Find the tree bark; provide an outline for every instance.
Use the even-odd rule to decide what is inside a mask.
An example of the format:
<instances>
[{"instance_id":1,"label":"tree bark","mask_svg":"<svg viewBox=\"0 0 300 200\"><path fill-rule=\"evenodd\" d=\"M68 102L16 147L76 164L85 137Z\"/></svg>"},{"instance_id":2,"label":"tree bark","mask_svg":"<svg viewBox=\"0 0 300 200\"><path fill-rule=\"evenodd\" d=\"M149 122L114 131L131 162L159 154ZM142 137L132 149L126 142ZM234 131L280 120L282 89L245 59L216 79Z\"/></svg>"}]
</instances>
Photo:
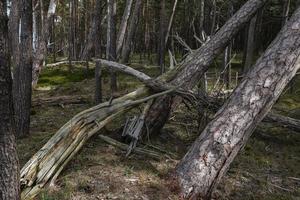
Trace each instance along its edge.
<instances>
[{"instance_id":1,"label":"tree bark","mask_svg":"<svg viewBox=\"0 0 300 200\"><path fill-rule=\"evenodd\" d=\"M158 60L158 64L160 67L160 72L162 75L165 71L165 59L164 61L165 55L165 42L166 28L165 30L166 22L165 15L166 11L165 4L165 0L161 0L160 3L160 18L159 35L159 39Z\"/></svg>"},{"instance_id":2,"label":"tree bark","mask_svg":"<svg viewBox=\"0 0 300 200\"><path fill-rule=\"evenodd\" d=\"M41 36L39 42L38 47L34 55L32 73L32 84L34 88L37 84L39 75L42 69L43 63L45 60L47 53L47 44L50 33L50 30L51 22L56 11L57 0L50 0L46 19L43 20L42 21L42 25ZM42 19L43 19L43 13L41 13Z\"/></svg>"},{"instance_id":3,"label":"tree bark","mask_svg":"<svg viewBox=\"0 0 300 200\"><path fill-rule=\"evenodd\" d=\"M91 56L93 48L94 46L95 48L95 52L97 51L98 45L96 48L96 43L97 45L102 41L98 39L98 38L100 34L100 30L102 25L101 16L102 9L101 6L101 1L96 1L95 3L95 7L92 20L92 24L90 28L90 30L88 34L86 43L83 50L81 57L81 60L89 60ZM96 42L95 40L96 37ZM100 47L101 49L101 46Z\"/></svg>"},{"instance_id":4,"label":"tree bark","mask_svg":"<svg viewBox=\"0 0 300 200\"><path fill-rule=\"evenodd\" d=\"M184 198L193 199L201 198L206 199L211 198L212 193L217 186L221 179L240 150L244 146L256 127L269 111L289 82L295 75L300 66L300 8L299 8L277 37L252 69L246 75L232 95L217 113L212 121L208 125L191 147L189 151L178 165L176 171L179 184L181 188L181 193Z\"/></svg>"},{"instance_id":5,"label":"tree bark","mask_svg":"<svg viewBox=\"0 0 300 200\"><path fill-rule=\"evenodd\" d=\"M127 28L128 22L130 16L133 0L127 0L121 23L120 28L117 39L117 55L119 55L120 51L121 51L125 36Z\"/></svg>"},{"instance_id":6,"label":"tree bark","mask_svg":"<svg viewBox=\"0 0 300 200\"><path fill-rule=\"evenodd\" d=\"M15 122L17 134L20 138L29 134L30 118L31 101L32 83L32 0L21 0L20 4L22 8L21 11L21 31L20 46L19 48L20 52L19 61L19 65L15 68L14 73L13 91L14 99Z\"/></svg>"},{"instance_id":7,"label":"tree bark","mask_svg":"<svg viewBox=\"0 0 300 200\"><path fill-rule=\"evenodd\" d=\"M8 20L7 15L6 0L1 0L0 3L0 200L20 200L19 173L19 165L17 155L14 132L13 116L12 93L12 84L10 68L9 63L10 63L9 58L8 31Z\"/></svg>"},{"instance_id":8,"label":"tree bark","mask_svg":"<svg viewBox=\"0 0 300 200\"><path fill-rule=\"evenodd\" d=\"M121 56L121 63L125 64L128 63L130 54L131 52L131 48L133 40L134 35L138 26L139 18L142 5L142 0L136 0L132 16L131 16L129 24L128 31L126 38L123 45Z\"/></svg>"},{"instance_id":9,"label":"tree bark","mask_svg":"<svg viewBox=\"0 0 300 200\"><path fill-rule=\"evenodd\" d=\"M245 54L244 71L245 72L252 66L254 54L255 48L255 37L257 17L257 13L251 20L249 24L247 36L246 52L244 52Z\"/></svg>"},{"instance_id":10,"label":"tree bark","mask_svg":"<svg viewBox=\"0 0 300 200\"><path fill-rule=\"evenodd\" d=\"M106 54L107 60L116 61L117 57L116 50L116 1L114 0L107 0L107 41ZM117 80L116 73L112 70L109 72L111 73L110 77L111 81L111 93L114 93L117 89Z\"/></svg>"},{"instance_id":11,"label":"tree bark","mask_svg":"<svg viewBox=\"0 0 300 200\"><path fill-rule=\"evenodd\" d=\"M258 9L262 7L267 0L249 0L232 18L228 20L224 26L206 43L200 48L190 55L181 63L177 67L177 73L171 82L174 85L180 85L184 88L189 89L193 88L208 69L210 65L213 61L224 49L228 44L232 38L236 35L253 16L256 13ZM172 109L181 101L179 97L174 98L170 96L165 96L159 98L155 100L146 116L146 121L147 127L149 132L158 134L160 130L166 122ZM144 132L146 133L146 129Z\"/></svg>"},{"instance_id":12,"label":"tree bark","mask_svg":"<svg viewBox=\"0 0 300 200\"><path fill-rule=\"evenodd\" d=\"M10 35L9 33L10 49L12 60L11 58L12 67L15 68L18 66L19 56L19 34L20 16L20 9L19 0L12 0L11 3L11 9L9 19L9 29Z\"/></svg>"}]
</instances>

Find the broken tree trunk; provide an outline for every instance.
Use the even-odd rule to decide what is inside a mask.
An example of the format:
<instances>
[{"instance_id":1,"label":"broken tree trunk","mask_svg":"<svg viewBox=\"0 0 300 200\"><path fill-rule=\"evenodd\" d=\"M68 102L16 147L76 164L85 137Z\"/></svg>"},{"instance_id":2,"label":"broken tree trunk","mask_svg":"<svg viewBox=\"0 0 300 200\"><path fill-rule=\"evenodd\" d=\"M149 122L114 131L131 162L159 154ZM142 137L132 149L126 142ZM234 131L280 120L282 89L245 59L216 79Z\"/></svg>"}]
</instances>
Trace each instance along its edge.
<instances>
[{"instance_id":1,"label":"broken tree trunk","mask_svg":"<svg viewBox=\"0 0 300 200\"><path fill-rule=\"evenodd\" d=\"M212 193L217 186L221 179L240 150L244 146L256 127L269 111L281 94L285 87L294 76L300 67L300 7L292 17L263 55L257 62L253 69L248 72L237 88L221 109L217 113L214 119L210 122L202 133L176 168L176 177L180 187L183 198L192 199L198 199L199 197L205 199L210 199Z\"/></svg>"},{"instance_id":2,"label":"broken tree trunk","mask_svg":"<svg viewBox=\"0 0 300 200\"><path fill-rule=\"evenodd\" d=\"M176 69L177 73L170 82L171 84L176 85L183 83L182 87L188 89L193 88L208 69L211 64L216 57L221 53L231 40L244 26L254 16L258 9L262 7L267 0L250 0L238 11L237 11L233 17L227 21L225 25L206 43L197 50L187 57L184 61L179 64ZM146 117L146 123L148 127L149 134L156 133L156 135L166 122L172 109L180 102L180 98L175 97L176 99L169 96L164 96L155 100L150 109Z\"/></svg>"}]
</instances>

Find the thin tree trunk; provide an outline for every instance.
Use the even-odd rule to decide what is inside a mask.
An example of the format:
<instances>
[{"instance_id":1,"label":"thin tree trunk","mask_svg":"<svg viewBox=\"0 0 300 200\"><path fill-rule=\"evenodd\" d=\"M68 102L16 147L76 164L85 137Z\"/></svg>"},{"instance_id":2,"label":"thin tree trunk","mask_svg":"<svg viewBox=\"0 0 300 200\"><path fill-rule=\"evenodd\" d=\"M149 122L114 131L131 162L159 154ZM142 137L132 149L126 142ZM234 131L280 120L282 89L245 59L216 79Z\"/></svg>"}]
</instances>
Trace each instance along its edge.
<instances>
[{"instance_id":1,"label":"thin tree trunk","mask_svg":"<svg viewBox=\"0 0 300 200\"><path fill-rule=\"evenodd\" d=\"M142 0L136 0L132 16L131 16L129 24L128 31L126 38L123 45L121 56L121 63L128 63L130 54L131 52L131 48L133 40L133 38L137 29L138 25L142 2Z\"/></svg>"},{"instance_id":2,"label":"thin tree trunk","mask_svg":"<svg viewBox=\"0 0 300 200\"><path fill-rule=\"evenodd\" d=\"M96 1L94 16L95 19L94 20L96 23L94 38L95 48L95 57L97 58L101 58L101 3L100 1ZM102 102L102 90L101 71L101 67L99 62L96 62L95 71L95 103L98 104Z\"/></svg>"},{"instance_id":3,"label":"thin tree trunk","mask_svg":"<svg viewBox=\"0 0 300 200\"><path fill-rule=\"evenodd\" d=\"M178 0L175 0L173 7L171 16L169 20L168 28L165 36L165 45L166 47L169 38L170 32L172 27L175 14L178 2Z\"/></svg>"},{"instance_id":4,"label":"thin tree trunk","mask_svg":"<svg viewBox=\"0 0 300 200\"><path fill-rule=\"evenodd\" d=\"M40 73L47 54L47 42L49 38L51 22L56 11L57 0L50 0L46 19L42 20L42 25L41 36L38 47L35 54L34 55L33 60L32 79L32 84L34 88L37 84L39 76ZM42 19L44 18L43 13L41 13ZM40 3L40 5L42 9L42 5Z\"/></svg>"},{"instance_id":5,"label":"thin tree trunk","mask_svg":"<svg viewBox=\"0 0 300 200\"><path fill-rule=\"evenodd\" d=\"M19 165L17 155L14 132L15 132L13 121L12 84L10 68L9 63L10 63L8 37L8 21L7 14L6 0L1 0L0 3L0 70L0 135L0 200L20 200L19 171Z\"/></svg>"},{"instance_id":6,"label":"thin tree trunk","mask_svg":"<svg viewBox=\"0 0 300 200\"><path fill-rule=\"evenodd\" d=\"M99 30L100 30L102 25L105 22L101 20L101 14L102 10L101 6L101 2L96 1L95 6L94 14L93 15L91 24L90 29L88 34L86 43L83 50L81 57L82 60L89 60L91 56L93 48L94 46L96 51L96 42L98 42L97 40L95 43L95 38L98 38Z\"/></svg>"},{"instance_id":7,"label":"thin tree trunk","mask_svg":"<svg viewBox=\"0 0 300 200\"><path fill-rule=\"evenodd\" d=\"M246 52L245 53L244 51L245 55L244 72L246 72L251 66L253 62L253 58L255 49L255 37L257 17L257 13L251 20L249 24L247 36Z\"/></svg>"},{"instance_id":8,"label":"thin tree trunk","mask_svg":"<svg viewBox=\"0 0 300 200\"><path fill-rule=\"evenodd\" d=\"M214 120L209 123L198 139L194 143L189 151L178 165L176 169L177 176L183 198L196 199L200 197L206 199L210 199L213 192L234 159L245 144L258 124L266 115L277 100L287 84L295 75L300 66L300 7L293 16L256 64L247 74L235 91L215 116Z\"/></svg>"},{"instance_id":9,"label":"thin tree trunk","mask_svg":"<svg viewBox=\"0 0 300 200\"><path fill-rule=\"evenodd\" d=\"M19 61L19 65L15 68L14 73L13 91L14 99L14 103L15 119L17 135L20 137L23 137L29 134L30 118L31 101L32 83L32 0L21 0L21 33L20 46L19 48L20 52Z\"/></svg>"},{"instance_id":10,"label":"thin tree trunk","mask_svg":"<svg viewBox=\"0 0 300 200\"><path fill-rule=\"evenodd\" d=\"M106 54L107 60L114 61L116 61L117 57L116 50L116 0L107 0L107 41ZM110 74L111 82L111 94L113 94L116 90L117 92L117 81L116 72L113 70L110 71L111 75Z\"/></svg>"},{"instance_id":11,"label":"thin tree trunk","mask_svg":"<svg viewBox=\"0 0 300 200\"><path fill-rule=\"evenodd\" d=\"M127 28L128 22L130 16L133 0L126 0L126 4L122 19L121 23L120 28L117 39L117 54L118 56L120 52L124 41Z\"/></svg>"},{"instance_id":12,"label":"thin tree trunk","mask_svg":"<svg viewBox=\"0 0 300 200\"><path fill-rule=\"evenodd\" d=\"M285 24L288 20L290 9L290 0L283 0L283 11L282 15L283 13L282 20L282 26L286 25Z\"/></svg>"},{"instance_id":13,"label":"thin tree trunk","mask_svg":"<svg viewBox=\"0 0 300 200\"><path fill-rule=\"evenodd\" d=\"M249 0L232 18L228 20L224 26L206 43L200 48L190 55L177 67L179 72L175 78L170 82L174 85L182 85L183 88L189 89L193 88L208 69L210 65L213 61L224 49L228 44L233 37L237 34L239 30L243 28L246 23L251 19L258 9L262 7L267 0ZM166 122L169 116L171 109L173 109L180 100L178 97L174 98L170 96L165 96L156 99L152 105L151 108L147 114L146 119L147 128L150 133L159 133L159 131L163 126ZM146 129L144 132L146 133Z\"/></svg>"},{"instance_id":14,"label":"thin tree trunk","mask_svg":"<svg viewBox=\"0 0 300 200\"><path fill-rule=\"evenodd\" d=\"M165 71L165 59L164 61L165 55L165 41L166 29L165 31L166 22L165 24L166 19L165 14L166 10L165 5L165 0L161 0L160 3L160 20L159 35L159 39L158 64L160 67L160 72L162 75Z\"/></svg>"},{"instance_id":15,"label":"thin tree trunk","mask_svg":"<svg viewBox=\"0 0 300 200\"><path fill-rule=\"evenodd\" d=\"M12 67L15 68L18 66L19 56L19 37L20 19L19 0L12 0L11 3L11 7L9 23L9 32L10 50L12 58L11 61Z\"/></svg>"}]
</instances>

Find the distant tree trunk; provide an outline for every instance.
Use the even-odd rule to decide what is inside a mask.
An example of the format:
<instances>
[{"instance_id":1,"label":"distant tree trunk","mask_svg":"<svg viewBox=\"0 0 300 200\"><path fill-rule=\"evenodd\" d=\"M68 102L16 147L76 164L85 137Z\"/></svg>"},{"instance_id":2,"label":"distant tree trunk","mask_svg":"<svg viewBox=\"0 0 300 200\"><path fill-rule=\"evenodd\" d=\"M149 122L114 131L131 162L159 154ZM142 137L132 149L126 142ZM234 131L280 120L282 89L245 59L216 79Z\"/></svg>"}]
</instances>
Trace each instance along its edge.
<instances>
[{"instance_id":1,"label":"distant tree trunk","mask_svg":"<svg viewBox=\"0 0 300 200\"><path fill-rule=\"evenodd\" d=\"M121 56L121 63L125 63L124 64L128 63L131 50L131 45L133 41L133 38L137 29L138 25L142 2L142 0L136 0L133 12L129 23L128 32L125 40L123 46Z\"/></svg>"},{"instance_id":2,"label":"distant tree trunk","mask_svg":"<svg viewBox=\"0 0 300 200\"><path fill-rule=\"evenodd\" d=\"M211 20L211 28L210 35L214 35L216 30L216 23L217 7L216 0L212 0L212 5Z\"/></svg>"},{"instance_id":3,"label":"distant tree trunk","mask_svg":"<svg viewBox=\"0 0 300 200\"><path fill-rule=\"evenodd\" d=\"M35 52L33 59L32 78L32 84L34 88L37 84L39 75L42 69L43 63L45 60L47 53L47 45L50 34L50 28L53 17L56 11L57 0L50 0L46 19L44 19L43 12L41 12L42 24L41 36L39 42L38 47ZM43 6L41 5L40 6L42 11Z\"/></svg>"},{"instance_id":4,"label":"distant tree trunk","mask_svg":"<svg viewBox=\"0 0 300 200\"><path fill-rule=\"evenodd\" d=\"M101 3L100 1L96 1L95 5L94 18L93 16L95 23L95 31L94 35L95 51L95 57L97 58L101 58ZM95 103L98 104L102 102L102 91L101 72L101 67L99 62L96 62L95 71Z\"/></svg>"},{"instance_id":5,"label":"distant tree trunk","mask_svg":"<svg viewBox=\"0 0 300 200\"><path fill-rule=\"evenodd\" d=\"M116 50L116 0L107 0L107 9L108 7L107 14L107 41L106 54L107 60L114 61L116 61L117 57ZM110 74L111 72L111 92L114 93L117 89L117 80L116 73L115 71L111 69Z\"/></svg>"},{"instance_id":6,"label":"distant tree trunk","mask_svg":"<svg viewBox=\"0 0 300 200\"><path fill-rule=\"evenodd\" d=\"M232 46L232 42L233 44L232 40L226 48L225 48L223 56L223 67L224 73L223 77L226 89L230 89L231 81L231 62ZM231 2L229 2L228 15L229 18L234 14L233 5Z\"/></svg>"},{"instance_id":7,"label":"distant tree trunk","mask_svg":"<svg viewBox=\"0 0 300 200\"><path fill-rule=\"evenodd\" d=\"M199 5L200 3L200 7L199 12L200 12L199 19L199 32L201 36L201 39L203 39L202 36L204 29L205 12L205 2L204 0L200 0Z\"/></svg>"},{"instance_id":8,"label":"distant tree trunk","mask_svg":"<svg viewBox=\"0 0 300 200\"><path fill-rule=\"evenodd\" d=\"M196 199L200 197L206 199L210 199L212 193L228 169L230 165L242 147L244 147L247 141L258 124L266 115L277 100L287 84L295 75L300 66L300 7L269 47L253 68L249 71L238 87L224 105L218 112L213 120L208 125L179 164L176 169L178 181L181 188L181 192L185 199Z\"/></svg>"},{"instance_id":9,"label":"distant tree trunk","mask_svg":"<svg viewBox=\"0 0 300 200\"><path fill-rule=\"evenodd\" d=\"M251 19L258 9L262 7L267 0L249 0L231 19L227 21L225 25L206 43L197 50L186 58L184 62L180 63L180 68L179 72L175 78L170 82L174 85L180 85L184 88L189 89L193 88L208 69L210 65L213 61L224 49L240 29ZM162 96L164 97L157 98L152 105L147 114L146 119L147 128L150 133L159 133L159 131L163 126L166 122L169 116L170 111L175 107L180 100L178 97L174 98L170 96ZM197 54L198 56L193 56Z\"/></svg>"},{"instance_id":10,"label":"distant tree trunk","mask_svg":"<svg viewBox=\"0 0 300 200\"><path fill-rule=\"evenodd\" d=\"M87 38L87 40L82 53L81 58L83 60L89 60L91 56L93 48L94 46L95 48L95 54L96 52L96 44L98 44L99 43L95 42L95 38L99 39L98 38L100 33L99 30L100 30L102 25L101 16L102 10L101 5L101 1L96 1L95 4L95 8L94 13L92 18L92 22L90 28Z\"/></svg>"},{"instance_id":11,"label":"distant tree trunk","mask_svg":"<svg viewBox=\"0 0 300 200\"><path fill-rule=\"evenodd\" d=\"M257 14L251 19L251 20L248 27L247 40L246 39L247 43L245 46L246 47L246 51L244 52L245 56L244 67L244 72L246 72L251 66L253 62L253 58L255 49L255 34L256 30Z\"/></svg>"},{"instance_id":12,"label":"distant tree trunk","mask_svg":"<svg viewBox=\"0 0 300 200\"><path fill-rule=\"evenodd\" d=\"M120 28L117 39L117 54L118 56L120 52L124 41L127 28L127 26L131 11L133 0L126 0L126 4L122 19L121 23Z\"/></svg>"},{"instance_id":13,"label":"distant tree trunk","mask_svg":"<svg viewBox=\"0 0 300 200\"><path fill-rule=\"evenodd\" d=\"M12 0L11 3L11 9L9 19L10 17L8 24L9 22L9 32L10 50L12 58L11 61L12 67L15 68L18 66L19 56L19 29L20 21L19 0Z\"/></svg>"},{"instance_id":14,"label":"distant tree trunk","mask_svg":"<svg viewBox=\"0 0 300 200\"><path fill-rule=\"evenodd\" d=\"M20 138L29 134L30 118L31 101L32 83L32 0L20 0L21 12L21 25L20 46L19 48L20 52L19 61L19 65L15 68L14 73L13 91L14 99L14 105L16 128L17 134Z\"/></svg>"},{"instance_id":15,"label":"distant tree trunk","mask_svg":"<svg viewBox=\"0 0 300 200\"><path fill-rule=\"evenodd\" d=\"M166 28L165 30L166 22L165 24L166 20L165 14L166 12L165 4L165 0L161 0L160 3L160 19L159 36L159 41L158 58L158 64L160 67L160 72L162 75L165 71L164 61L165 55L165 40Z\"/></svg>"},{"instance_id":16,"label":"distant tree trunk","mask_svg":"<svg viewBox=\"0 0 300 200\"><path fill-rule=\"evenodd\" d=\"M15 132L13 121L12 84L10 68L9 63L10 63L8 39L8 21L7 14L6 0L1 0L0 3L0 70L0 135L0 200L20 200L20 188L19 184L20 176L19 165L17 155L14 132Z\"/></svg>"},{"instance_id":17,"label":"distant tree trunk","mask_svg":"<svg viewBox=\"0 0 300 200\"><path fill-rule=\"evenodd\" d=\"M282 16L283 14L282 19L282 26L286 25L285 24L288 20L290 8L290 0L283 0L283 11Z\"/></svg>"},{"instance_id":18,"label":"distant tree trunk","mask_svg":"<svg viewBox=\"0 0 300 200\"><path fill-rule=\"evenodd\" d=\"M168 27L167 31L165 35L165 45L166 47L169 38L170 32L172 27L175 14L178 2L178 0L175 0L172 11L169 21Z\"/></svg>"}]
</instances>

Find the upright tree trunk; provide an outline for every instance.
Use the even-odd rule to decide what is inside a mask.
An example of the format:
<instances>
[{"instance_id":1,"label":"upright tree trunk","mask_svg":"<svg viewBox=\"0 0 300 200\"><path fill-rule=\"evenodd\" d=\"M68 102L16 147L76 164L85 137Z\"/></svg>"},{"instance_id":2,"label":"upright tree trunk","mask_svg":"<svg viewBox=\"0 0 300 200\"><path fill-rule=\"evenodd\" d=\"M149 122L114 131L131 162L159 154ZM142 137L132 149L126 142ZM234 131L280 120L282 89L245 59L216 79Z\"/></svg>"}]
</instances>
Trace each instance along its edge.
<instances>
[{"instance_id":1,"label":"upright tree trunk","mask_svg":"<svg viewBox=\"0 0 300 200\"><path fill-rule=\"evenodd\" d=\"M101 5L101 1L96 1L95 4L95 8L89 32L88 34L86 43L83 49L83 51L81 57L82 60L89 60L91 56L93 48L94 46L96 52L96 44L98 41L95 42L95 38L98 38L100 33L99 32L101 25L102 27L101 14L102 10Z\"/></svg>"},{"instance_id":2,"label":"upright tree trunk","mask_svg":"<svg viewBox=\"0 0 300 200\"><path fill-rule=\"evenodd\" d=\"M11 61L12 67L15 68L18 66L19 56L19 37L20 13L19 0L12 0L11 3L11 7L9 19L9 32L10 50L12 58Z\"/></svg>"},{"instance_id":3,"label":"upright tree trunk","mask_svg":"<svg viewBox=\"0 0 300 200\"><path fill-rule=\"evenodd\" d=\"M290 8L290 0L283 0L283 11L282 16L283 14L282 19L282 26L286 25L285 24L288 20Z\"/></svg>"},{"instance_id":4,"label":"upright tree trunk","mask_svg":"<svg viewBox=\"0 0 300 200\"><path fill-rule=\"evenodd\" d=\"M165 24L166 19L165 15L166 11L165 6L165 0L161 0L160 3L160 19L159 36L159 41L158 58L158 64L160 67L160 71L162 75L165 71L165 64L164 60L165 56L165 42L166 28L165 30L166 22Z\"/></svg>"},{"instance_id":5,"label":"upright tree trunk","mask_svg":"<svg viewBox=\"0 0 300 200\"><path fill-rule=\"evenodd\" d=\"M15 119L17 135L21 137L25 136L29 134L30 118L31 101L32 83L32 0L20 0L21 12L21 28L20 45L19 49L20 51L19 61L19 65L15 68L14 73L13 91L14 99L14 103Z\"/></svg>"},{"instance_id":6,"label":"upright tree trunk","mask_svg":"<svg viewBox=\"0 0 300 200\"><path fill-rule=\"evenodd\" d=\"M132 16L131 16L129 24L128 31L126 38L123 45L121 56L121 63L125 63L124 64L128 63L130 54L131 52L131 45L133 41L133 38L137 29L138 25L139 18L141 9L142 1L143 0L136 0Z\"/></svg>"},{"instance_id":7,"label":"upright tree trunk","mask_svg":"<svg viewBox=\"0 0 300 200\"><path fill-rule=\"evenodd\" d=\"M205 199L210 199L212 193L217 186L221 179L240 150L246 143L257 125L266 115L277 100L284 89L300 67L300 8L299 8L277 37L256 64L247 74L238 87L224 105L215 116L214 120L210 122L192 146L189 151L178 165L176 170L181 191L184 198L195 199L201 197Z\"/></svg>"},{"instance_id":8,"label":"upright tree trunk","mask_svg":"<svg viewBox=\"0 0 300 200\"><path fill-rule=\"evenodd\" d=\"M101 58L101 3L100 1L96 1L95 6L94 16L95 26L94 34L95 52L95 57L97 58ZM102 89L101 76L101 72L100 63L98 62L96 62L95 71L95 103L98 104L102 102Z\"/></svg>"},{"instance_id":9,"label":"upright tree trunk","mask_svg":"<svg viewBox=\"0 0 300 200\"><path fill-rule=\"evenodd\" d=\"M165 35L165 45L166 47L169 37L170 33L173 23L176 10L178 2L178 0L175 0L172 11L169 21L168 27L167 31Z\"/></svg>"},{"instance_id":10,"label":"upright tree trunk","mask_svg":"<svg viewBox=\"0 0 300 200\"><path fill-rule=\"evenodd\" d=\"M180 63L177 67L179 71L176 76L171 82L174 85L180 85L184 88L189 89L193 88L208 69L210 65L213 61L224 49L232 39L245 24L252 18L259 8L261 8L267 0L249 0L232 18L228 20L224 26L206 43L200 48L186 58L184 62ZM159 133L159 131L163 126L166 122L169 116L171 109L173 109L181 98L173 98L170 96L164 96L156 99L149 110L146 117L146 122L149 133Z\"/></svg>"},{"instance_id":11,"label":"upright tree trunk","mask_svg":"<svg viewBox=\"0 0 300 200\"><path fill-rule=\"evenodd\" d=\"M249 69L253 62L253 58L255 49L255 37L257 17L257 13L251 20L248 27L247 40L246 40L247 42L245 46L246 48L245 54L244 71L245 72Z\"/></svg>"},{"instance_id":12,"label":"upright tree trunk","mask_svg":"<svg viewBox=\"0 0 300 200\"><path fill-rule=\"evenodd\" d=\"M106 56L107 60L114 61L116 61L117 57L116 50L116 0L107 0L107 9L108 7L107 14L107 39ZM115 71L111 69L110 74L111 72L111 91L112 93L116 91L117 89L117 80L116 73Z\"/></svg>"},{"instance_id":13,"label":"upright tree trunk","mask_svg":"<svg viewBox=\"0 0 300 200\"><path fill-rule=\"evenodd\" d=\"M43 63L45 61L47 53L47 43L49 38L51 22L56 11L57 0L50 0L50 1L47 14L46 19L44 19L43 12L41 12L42 23L42 27L41 34L39 42L38 47L35 52L33 59L32 78L32 84L34 88L37 84L39 75L42 69ZM42 8L42 4L40 4L41 10L43 10Z\"/></svg>"},{"instance_id":14,"label":"upright tree trunk","mask_svg":"<svg viewBox=\"0 0 300 200\"><path fill-rule=\"evenodd\" d=\"M0 135L0 200L20 200L19 173L19 165L17 155L14 132L13 116L12 93L12 84L9 61L8 32L8 26L7 24L8 20L7 15L6 0L1 0L0 3L0 70Z\"/></svg>"},{"instance_id":15,"label":"upright tree trunk","mask_svg":"<svg viewBox=\"0 0 300 200\"><path fill-rule=\"evenodd\" d=\"M133 0L126 0L126 4L122 19L121 23L120 28L117 39L117 54L118 56L120 52L123 44L127 28L127 26L131 11Z\"/></svg>"}]
</instances>

